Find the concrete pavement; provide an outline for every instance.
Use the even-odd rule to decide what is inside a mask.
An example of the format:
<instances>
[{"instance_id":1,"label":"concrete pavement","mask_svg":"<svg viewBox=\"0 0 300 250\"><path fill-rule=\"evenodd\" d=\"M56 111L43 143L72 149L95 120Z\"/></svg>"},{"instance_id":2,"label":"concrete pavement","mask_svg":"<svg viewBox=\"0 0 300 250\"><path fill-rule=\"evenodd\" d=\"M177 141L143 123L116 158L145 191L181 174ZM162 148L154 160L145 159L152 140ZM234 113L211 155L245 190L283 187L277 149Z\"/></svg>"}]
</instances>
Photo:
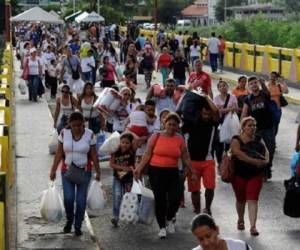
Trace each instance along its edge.
<instances>
[{"instance_id":1,"label":"concrete pavement","mask_svg":"<svg viewBox=\"0 0 300 250\"><path fill-rule=\"evenodd\" d=\"M86 226L83 227L84 235L81 237L76 237L72 234L63 234L64 218L59 224L45 222L42 218L39 211L42 191L48 188L49 178L49 173L53 158L48 152L48 144L50 140L53 128L53 121L49 111L48 105L45 99L41 99L38 103L29 102L27 95L21 96L18 89L16 89L16 104L16 115L15 119L16 123L16 153L17 157L16 161L17 167L16 179L17 191L17 213L16 217L17 237L16 249L97 249L91 238ZM15 70L16 87L20 79L17 77L20 75L18 62L15 62ZM60 174L57 174L57 179L56 184L59 190L62 191L60 178Z\"/></svg>"},{"instance_id":2,"label":"concrete pavement","mask_svg":"<svg viewBox=\"0 0 300 250\"><path fill-rule=\"evenodd\" d=\"M62 234L63 221L58 224L50 224L43 221L39 214L39 208L41 193L48 186L48 175L53 157L48 154L48 144L52 130L52 120L48 107L47 103L44 98L39 104L27 102L27 96L20 96L16 89L16 110L17 172L17 201L18 249L95 249L96 247L90 237L89 231L84 226L84 236L79 238L69 235ZM246 217L246 231L240 232L236 230L236 222L237 218L234 206L234 196L231 186L223 183L218 179L215 198L212 209L213 215L220 227L222 236L246 240L255 250L295 250L299 249L300 238L299 219L294 219L284 216L282 210L284 193L283 180L289 177L289 163L293 152L296 130L295 118L298 111L298 106L290 105L282 111L284 112L277 143L278 146L274 161L274 176L272 180L264 185L259 206L258 227L261 235L255 239L249 235L249 224ZM99 242L102 249L109 250L134 250L147 249L151 250L176 249L190 249L198 244L189 231L189 224L193 216L189 193L186 193L186 208L179 210L177 224L177 233L170 236L165 240L158 239L157 234L158 227L155 221L151 226L139 225L122 225L118 228L113 228L110 223L112 202L111 197L112 172L107 163L101 163L102 175L102 180L109 195L108 207L104 210L100 217L91 218L92 227L95 233L95 239ZM137 92L138 97L145 97L145 85L140 85ZM213 82L213 90L216 95L216 81ZM139 75L139 82L143 82L143 77ZM61 190L60 180L57 184ZM155 81L160 81L160 73L159 78Z\"/></svg>"}]
</instances>

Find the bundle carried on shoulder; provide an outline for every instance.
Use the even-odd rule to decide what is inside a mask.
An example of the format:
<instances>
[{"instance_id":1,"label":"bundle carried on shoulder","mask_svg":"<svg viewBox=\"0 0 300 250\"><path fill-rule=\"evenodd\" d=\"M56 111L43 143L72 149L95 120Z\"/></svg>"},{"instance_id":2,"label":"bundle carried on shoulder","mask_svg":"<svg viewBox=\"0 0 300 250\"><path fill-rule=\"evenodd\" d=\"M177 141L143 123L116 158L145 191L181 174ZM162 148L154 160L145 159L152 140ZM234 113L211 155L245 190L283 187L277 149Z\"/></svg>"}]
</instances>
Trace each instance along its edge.
<instances>
[{"instance_id":1,"label":"bundle carried on shoulder","mask_svg":"<svg viewBox=\"0 0 300 250\"><path fill-rule=\"evenodd\" d=\"M99 151L100 155L101 153L106 154L110 154L114 153L118 150L120 143L120 134L116 131L113 133L112 133L110 137L106 139L100 148Z\"/></svg>"},{"instance_id":2,"label":"bundle carried on shoulder","mask_svg":"<svg viewBox=\"0 0 300 250\"><path fill-rule=\"evenodd\" d=\"M122 96L115 90L111 88L105 88L101 93L94 104L94 107L98 109L101 113L102 112L107 115L112 115L113 112L116 111L120 104L122 99Z\"/></svg>"}]
</instances>

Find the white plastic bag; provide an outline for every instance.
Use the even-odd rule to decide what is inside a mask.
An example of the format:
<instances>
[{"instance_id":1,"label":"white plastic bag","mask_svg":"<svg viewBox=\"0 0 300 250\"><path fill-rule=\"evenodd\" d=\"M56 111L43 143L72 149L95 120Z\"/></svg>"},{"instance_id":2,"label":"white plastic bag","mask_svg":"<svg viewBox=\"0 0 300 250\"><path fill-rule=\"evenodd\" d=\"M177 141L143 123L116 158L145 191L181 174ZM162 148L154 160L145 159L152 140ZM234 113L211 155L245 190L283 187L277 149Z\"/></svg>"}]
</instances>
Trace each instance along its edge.
<instances>
[{"instance_id":1,"label":"white plastic bag","mask_svg":"<svg viewBox=\"0 0 300 250\"><path fill-rule=\"evenodd\" d=\"M136 181L134 178L133 183L133 184L131 188L131 192L137 194L141 195L142 193L142 188L140 184L140 181Z\"/></svg>"},{"instance_id":2,"label":"white plastic bag","mask_svg":"<svg viewBox=\"0 0 300 250\"><path fill-rule=\"evenodd\" d=\"M87 202L88 214L94 216L99 216L101 212L105 207L107 202L105 193L102 187L102 185L100 181L98 181L94 180L91 185L89 190L87 198Z\"/></svg>"},{"instance_id":3,"label":"white plastic bag","mask_svg":"<svg viewBox=\"0 0 300 250\"><path fill-rule=\"evenodd\" d=\"M144 224L151 224L154 220L155 216L155 212L154 205L155 203L153 191L147 188L143 185L141 181L139 181L139 183L141 190L141 200L139 204L138 215L138 222Z\"/></svg>"},{"instance_id":4,"label":"white plastic bag","mask_svg":"<svg viewBox=\"0 0 300 250\"><path fill-rule=\"evenodd\" d=\"M51 141L50 141L48 146L49 150L49 154L55 154L58 146L58 133L56 129L54 129L52 134Z\"/></svg>"},{"instance_id":5,"label":"white plastic bag","mask_svg":"<svg viewBox=\"0 0 300 250\"><path fill-rule=\"evenodd\" d=\"M43 218L47 221L55 222L59 222L63 216L64 210L63 203L60 195L55 186L54 182L51 182L48 189L43 191L43 195L42 196L40 212L42 217Z\"/></svg>"},{"instance_id":6,"label":"white plastic bag","mask_svg":"<svg viewBox=\"0 0 300 250\"><path fill-rule=\"evenodd\" d=\"M20 91L21 95L26 95L27 86L26 85L24 81L20 81L18 85L18 87Z\"/></svg>"},{"instance_id":7,"label":"white plastic bag","mask_svg":"<svg viewBox=\"0 0 300 250\"><path fill-rule=\"evenodd\" d=\"M238 117L236 113L230 112L232 113L227 114L222 125L220 129L220 134L219 132L220 138L220 142L225 143L230 143L233 136L238 135L240 132L240 122Z\"/></svg>"},{"instance_id":8,"label":"white plastic bag","mask_svg":"<svg viewBox=\"0 0 300 250\"><path fill-rule=\"evenodd\" d=\"M112 133L110 137L106 140L105 141L102 146L101 146L99 150L101 154L102 153L111 154L117 151L119 147L120 143L120 134L116 131L113 133Z\"/></svg>"}]
</instances>

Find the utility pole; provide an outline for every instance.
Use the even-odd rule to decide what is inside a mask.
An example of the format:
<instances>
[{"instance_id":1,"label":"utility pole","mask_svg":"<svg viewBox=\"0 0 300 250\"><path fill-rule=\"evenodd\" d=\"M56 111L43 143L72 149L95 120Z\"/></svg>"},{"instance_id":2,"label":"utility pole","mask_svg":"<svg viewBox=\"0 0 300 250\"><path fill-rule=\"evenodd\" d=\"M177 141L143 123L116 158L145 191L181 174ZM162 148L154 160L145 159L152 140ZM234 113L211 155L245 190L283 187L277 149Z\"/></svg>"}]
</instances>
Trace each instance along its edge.
<instances>
[{"instance_id":1,"label":"utility pole","mask_svg":"<svg viewBox=\"0 0 300 250\"><path fill-rule=\"evenodd\" d=\"M156 32L157 30L157 11L158 5L157 0L154 0L154 8L153 13L154 25L155 25L154 28Z\"/></svg>"},{"instance_id":2,"label":"utility pole","mask_svg":"<svg viewBox=\"0 0 300 250\"><path fill-rule=\"evenodd\" d=\"M228 21L227 20L227 0L224 0L224 22Z\"/></svg>"},{"instance_id":3,"label":"utility pole","mask_svg":"<svg viewBox=\"0 0 300 250\"><path fill-rule=\"evenodd\" d=\"M76 10L75 9L75 0L73 0L73 14L74 14Z\"/></svg>"},{"instance_id":4,"label":"utility pole","mask_svg":"<svg viewBox=\"0 0 300 250\"><path fill-rule=\"evenodd\" d=\"M100 0L97 0L97 12L100 16Z\"/></svg>"}]
</instances>

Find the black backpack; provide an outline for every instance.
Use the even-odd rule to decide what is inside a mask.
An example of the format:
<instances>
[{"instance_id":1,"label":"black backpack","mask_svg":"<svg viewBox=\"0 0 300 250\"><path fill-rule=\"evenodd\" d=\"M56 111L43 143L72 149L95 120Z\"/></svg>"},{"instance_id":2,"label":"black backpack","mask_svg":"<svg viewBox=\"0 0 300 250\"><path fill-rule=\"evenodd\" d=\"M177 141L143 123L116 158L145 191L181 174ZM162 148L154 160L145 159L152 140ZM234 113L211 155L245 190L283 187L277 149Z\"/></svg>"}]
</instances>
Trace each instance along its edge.
<instances>
[{"instance_id":1,"label":"black backpack","mask_svg":"<svg viewBox=\"0 0 300 250\"><path fill-rule=\"evenodd\" d=\"M285 195L283 208L284 214L290 217L296 218L300 218L300 181L299 177L292 177L291 179L287 180L284 181L284 185L286 189L286 193Z\"/></svg>"}]
</instances>

